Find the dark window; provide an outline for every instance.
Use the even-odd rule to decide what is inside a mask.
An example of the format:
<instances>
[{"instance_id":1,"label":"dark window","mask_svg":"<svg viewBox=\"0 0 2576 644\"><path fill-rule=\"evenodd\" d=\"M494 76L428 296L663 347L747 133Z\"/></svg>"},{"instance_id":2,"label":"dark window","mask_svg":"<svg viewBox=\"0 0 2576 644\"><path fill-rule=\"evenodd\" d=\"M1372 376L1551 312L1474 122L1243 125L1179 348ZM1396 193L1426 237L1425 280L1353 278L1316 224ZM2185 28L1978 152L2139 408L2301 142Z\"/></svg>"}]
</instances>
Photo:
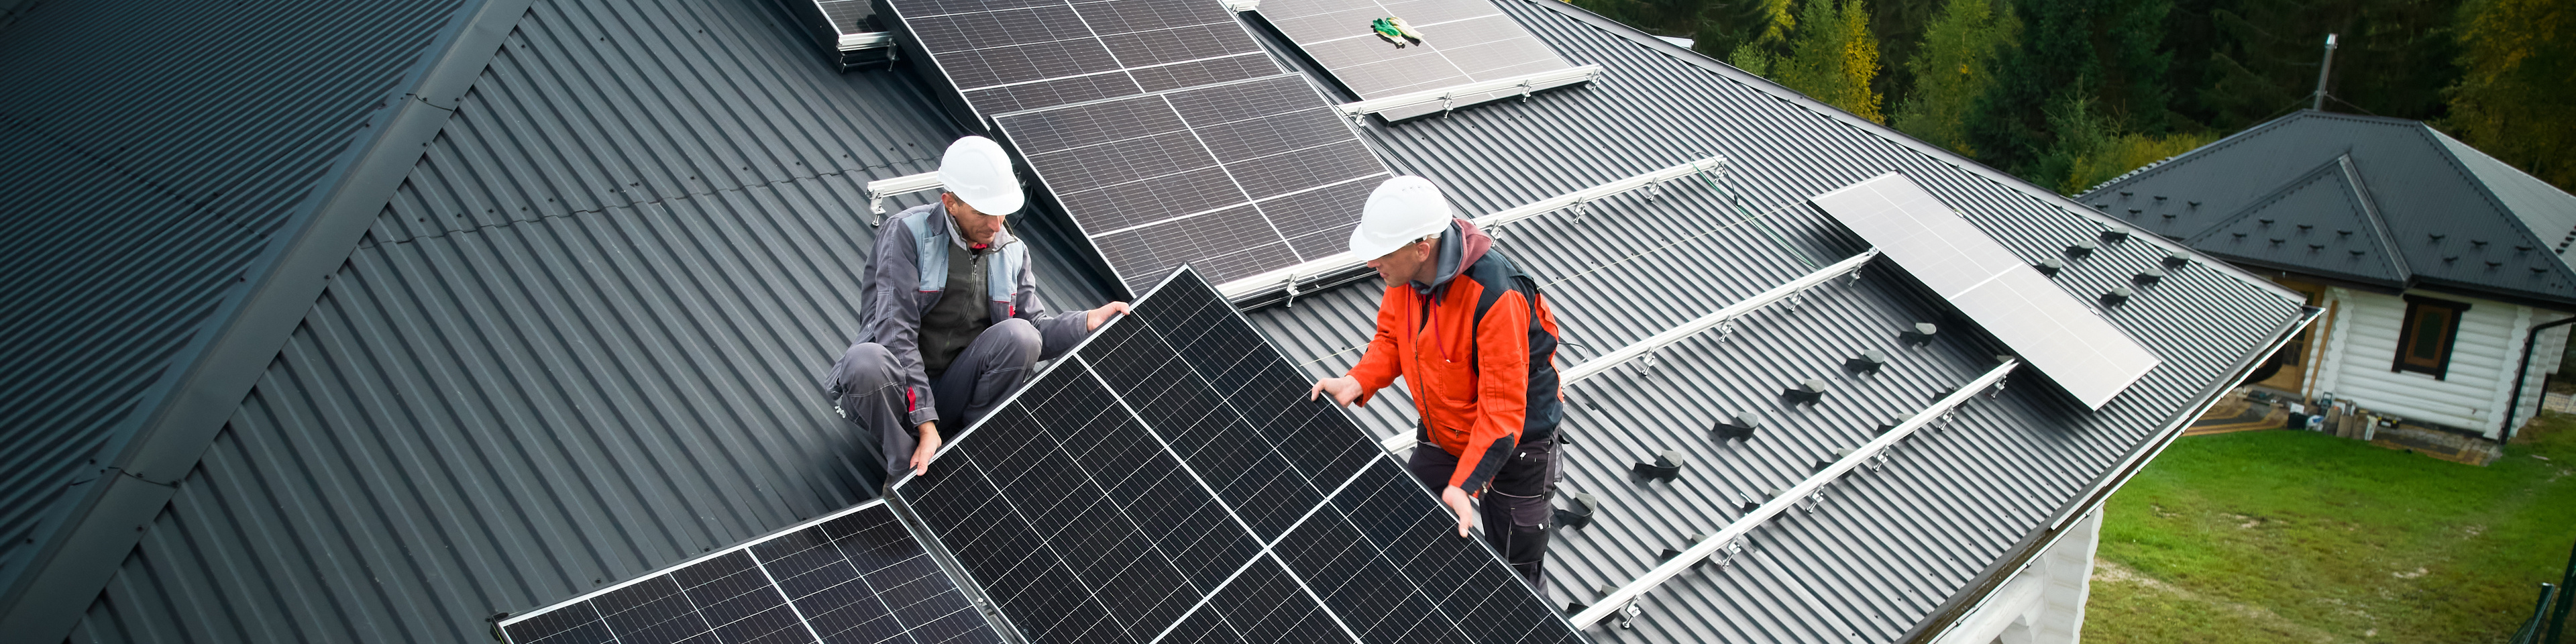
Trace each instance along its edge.
<instances>
[{"instance_id":1,"label":"dark window","mask_svg":"<svg viewBox=\"0 0 2576 644\"><path fill-rule=\"evenodd\" d=\"M2396 358L2391 371L2411 371L2429 374L2438 379L2446 377L2459 322L2470 304L2412 296L2405 296L2408 304L2402 324Z\"/></svg>"}]
</instances>

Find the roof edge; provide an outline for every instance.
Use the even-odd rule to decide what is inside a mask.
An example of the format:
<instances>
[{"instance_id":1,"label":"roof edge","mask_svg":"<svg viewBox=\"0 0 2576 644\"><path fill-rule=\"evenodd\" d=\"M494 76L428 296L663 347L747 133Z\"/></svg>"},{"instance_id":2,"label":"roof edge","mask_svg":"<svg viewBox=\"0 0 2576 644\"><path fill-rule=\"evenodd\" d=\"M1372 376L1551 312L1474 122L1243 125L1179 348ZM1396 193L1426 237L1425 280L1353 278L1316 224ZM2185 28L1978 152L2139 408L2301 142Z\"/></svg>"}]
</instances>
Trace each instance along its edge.
<instances>
[{"instance_id":1,"label":"roof edge","mask_svg":"<svg viewBox=\"0 0 2576 644\"><path fill-rule=\"evenodd\" d=\"M2163 429L2120 464L2104 474L2089 492L2072 500L2044 526L2034 531L1969 587L1974 591L1957 595L1934 610L1933 616L1900 637L1899 642L1919 643L1935 641L1980 607L2031 561L2061 539L2075 520L2101 507L2187 430L2190 423L2212 408L2225 392L2242 382L2261 362L2282 348L2323 313L2323 309L2302 305L2297 316L2285 321L2271 338L2248 354L2242 355L2227 377L2217 380L2204 390L2199 399L2174 415Z\"/></svg>"},{"instance_id":2,"label":"roof edge","mask_svg":"<svg viewBox=\"0 0 2576 644\"><path fill-rule=\"evenodd\" d=\"M1892 127L1862 118L1774 82L1560 0L1523 0L1656 50L1781 99L1798 104L1812 112L1868 132L1927 157L1978 176L2047 204L2110 228L2130 230L2132 237L2163 239L2161 235L2131 223L2112 218L2074 199L1941 147L1920 140ZM2258 276L2223 262L2207 262L2210 266L2292 303L2304 303L2306 298ZM2176 241L2175 246L2196 254L2202 253Z\"/></svg>"},{"instance_id":3,"label":"roof edge","mask_svg":"<svg viewBox=\"0 0 2576 644\"><path fill-rule=\"evenodd\" d=\"M101 469L125 474L105 477L56 515L28 565L0 584L0 632L13 633L12 640L59 641L67 637L173 496L240 403L326 289L329 276L344 263L451 114L535 0L494 0L459 7L403 81L384 97L396 109L353 137L353 144L324 176L328 186L311 211L297 215L243 273L250 284L224 299L197 340L149 392L118 443L111 443L112 460Z\"/></svg>"}]
</instances>

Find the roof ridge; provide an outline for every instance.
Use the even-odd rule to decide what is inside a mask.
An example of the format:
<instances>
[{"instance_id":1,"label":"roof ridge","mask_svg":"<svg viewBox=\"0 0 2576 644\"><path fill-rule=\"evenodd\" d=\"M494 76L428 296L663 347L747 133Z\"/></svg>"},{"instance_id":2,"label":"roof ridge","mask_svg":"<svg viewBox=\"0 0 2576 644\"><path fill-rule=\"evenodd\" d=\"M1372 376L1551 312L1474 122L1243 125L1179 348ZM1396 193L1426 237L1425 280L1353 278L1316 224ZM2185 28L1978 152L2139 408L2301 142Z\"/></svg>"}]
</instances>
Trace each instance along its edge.
<instances>
[{"instance_id":1,"label":"roof ridge","mask_svg":"<svg viewBox=\"0 0 2576 644\"><path fill-rule=\"evenodd\" d=\"M145 534L132 526L148 525L167 506L241 402L327 288L327 277L346 262L429 143L452 119L453 105L472 85L535 0L490 0L461 3L421 48L420 57L384 95L395 110L352 134L349 148L316 178L315 209L289 219L268 248L249 262L243 283L212 312L190 347L181 350L126 423L102 452L112 459L99 467L135 475L102 477L88 490L67 491L66 509L48 519L28 564L0 581L0 632L27 634L29 642L65 639ZM168 481L142 478L145 471Z\"/></svg>"}]
</instances>

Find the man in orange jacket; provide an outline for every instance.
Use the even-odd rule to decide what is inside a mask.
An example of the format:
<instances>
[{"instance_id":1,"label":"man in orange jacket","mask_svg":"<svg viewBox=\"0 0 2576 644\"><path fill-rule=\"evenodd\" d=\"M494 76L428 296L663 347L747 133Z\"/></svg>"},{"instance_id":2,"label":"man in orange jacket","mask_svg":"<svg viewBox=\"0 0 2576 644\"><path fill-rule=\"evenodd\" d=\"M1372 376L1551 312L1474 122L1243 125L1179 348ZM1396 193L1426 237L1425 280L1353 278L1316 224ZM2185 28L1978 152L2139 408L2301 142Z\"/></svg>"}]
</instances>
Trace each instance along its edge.
<instances>
[{"instance_id":1,"label":"man in orange jacket","mask_svg":"<svg viewBox=\"0 0 2576 644\"><path fill-rule=\"evenodd\" d=\"M1543 589L1542 565L1556 475L1555 433L1562 416L1557 373L1551 361L1559 337L1553 315L1534 281L1492 248L1494 241L1467 220L1456 218L1436 186L1417 176L1388 179L1370 196L1350 243L1353 256L1376 258L1368 262L1389 285L1381 301L1374 337L1362 358L1345 376L1318 381L1309 395L1329 394L1339 405L1361 404L1402 375L1422 419L1407 469L1458 515L1460 537L1467 537L1481 516L1486 539L1533 588Z\"/></svg>"}]
</instances>

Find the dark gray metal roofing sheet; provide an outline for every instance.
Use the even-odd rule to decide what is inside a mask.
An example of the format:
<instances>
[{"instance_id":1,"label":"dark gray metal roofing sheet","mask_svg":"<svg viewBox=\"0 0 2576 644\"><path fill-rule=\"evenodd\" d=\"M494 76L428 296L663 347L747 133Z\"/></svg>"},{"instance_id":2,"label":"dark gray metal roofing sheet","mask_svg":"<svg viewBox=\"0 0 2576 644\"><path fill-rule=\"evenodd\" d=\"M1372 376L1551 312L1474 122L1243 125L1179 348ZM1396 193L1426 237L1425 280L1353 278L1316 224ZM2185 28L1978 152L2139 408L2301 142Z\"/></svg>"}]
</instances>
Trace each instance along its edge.
<instances>
[{"instance_id":1,"label":"dark gray metal roofing sheet","mask_svg":"<svg viewBox=\"0 0 2576 644\"><path fill-rule=\"evenodd\" d=\"M856 449L812 383L856 329L857 276L872 243L865 181L927 171L955 132L905 73L880 71L840 74L815 60L785 16L764 2L539 2L518 25L268 370L73 634L81 641L481 641L487 615L537 606L860 501L867 489L843 460ZM1039 247L1048 299L1083 305L1101 297L1052 247ZM919 193L889 200L889 209L921 203Z\"/></svg>"},{"instance_id":2,"label":"dark gray metal roofing sheet","mask_svg":"<svg viewBox=\"0 0 2576 644\"><path fill-rule=\"evenodd\" d=\"M855 275L870 240L863 183L926 170L957 131L914 77L899 70L838 74L814 58L788 15L762 1L541 0L522 18L264 374L73 633L81 641L480 641L490 614L539 606L858 501L846 431L810 384L855 325ZM1752 224L1697 179L1598 203L1583 219L1559 212L1506 228L1503 247L1547 278L1564 307L1573 360L1615 348L1859 250L1804 198L1888 170L1904 171L2029 260L2111 225L2055 197L1637 33L1555 4L1503 0L1499 4L1574 61L1609 66L1604 82L1370 131L1390 164L1443 181L1470 212L1488 212L1716 152L1735 160L1724 186L1761 218ZM1644 627L1609 639L1897 639L1960 595L2211 387L2297 309L2288 295L2222 265L2194 264L2109 315L2169 362L2100 414L2087 414L2031 377L1901 449L1889 468L1838 483L1825 505L1761 531L1739 566L1689 574L1651 597ZM1891 346L1896 325L1940 315L1894 268L1880 264L1788 307L1754 314L1728 340L1698 339L1667 349L1651 371L1616 371L1574 388L1570 488L1604 495L1601 522L1567 534L1555 557L1561 599L1589 600L1579 587L1622 580L1652 564L1655 552L1730 516L1733 493L1793 481L1814 462L1990 365L1988 344L1960 330L1869 378L1845 377L1834 365L1863 346ZM1281 345L1338 370L1375 309L1375 288L1362 282L1256 315ZM2161 259L2163 250L2142 237L2076 262L2057 279L2086 300ZM1103 290L1042 219L1028 221L1050 301L1089 306ZM1762 409L1774 425L1752 443L1721 447L1702 440L1712 413ZM1618 476L1650 448L1683 449L1692 459L1680 482L1634 486ZM1782 409L1775 391L1808 376L1837 383L1823 406ZM1393 429L1410 413L1398 395L1371 406L1367 422ZM184 169L208 173L231 159L217 154Z\"/></svg>"},{"instance_id":3,"label":"dark gray metal roofing sheet","mask_svg":"<svg viewBox=\"0 0 2576 644\"><path fill-rule=\"evenodd\" d=\"M1804 200L1889 170L1904 172L2030 262L2119 225L2044 192L1816 105L1785 90L1551 3L1505 0L1499 3L1577 64L1602 63L1610 73L1596 84L1368 131L1395 168L1440 182L1471 217L1710 154L1729 157L1728 174L1715 188L1690 178L1666 185L1652 202L1643 191L1502 228L1499 249L1545 282L1569 342L1559 360L1566 365L1629 344L1806 273L1799 252L1828 263L1862 249ZM2242 272L2202 260L2177 270L2107 316L2168 361L2098 413L2090 413L2031 373L2015 376L2001 399L1972 402L1952 424L1901 443L1885 469L1859 472L1835 484L1815 512L1792 514L1757 532L1739 565L1689 572L1649 595L1637 630L1592 629L1604 641L1895 641L1914 631L2066 511L2109 473L2197 404L2298 313L2297 303ZM1552 593L1559 602L1590 603L1600 585L1625 583L1659 562L1658 553L1732 521L1743 494L1758 502L1873 435L1877 424L1914 411L1992 366L1994 351L1888 262L1863 268L1860 282L1826 285L1797 307L1777 305L1742 320L1724 340L1714 331L1659 351L1655 367L1631 364L1569 388L1566 490L1597 494L1604 506L1590 527L1562 531L1551 553ZM1381 289L1373 279L1255 312L1254 318L1316 376L1337 374L1355 362L1371 328ZM2086 302L2156 265L2172 247L2142 235L2070 263L2055 281ZM1359 415L1386 436L1409 429L1413 413L1401 390L1391 389ZM1725 416L1748 411L1764 417L1768 426L1750 443L1719 443L1708 430ZM1639 483L1628 469L1666 449L1687 455L1680 481ZM1834 389L1815 407L1790 407L1778 393L1805 378L1826 378ZM1838 365L1868 347L1895 357L1881 375L1853 376ZM1951 329L1928 348L1902 348L1895 332L1920 320ZM1716 188L1742 197L1741 210L1732 209Z\"/></svg>"},{"instance_id":4,"label":"dark gray metal roofing sheet","mask_svg":"<svg viewBox=\"0 0 2576 644\"><path fill-rule=\"evenodd\" d=\"M2576 304L2576 272L2563 253L2576 237L2576 199L2419 122L2302 110L2109 182L2078 198L2148 229L2174 238L2197 238L2194 248L2252 264L2329 277L2352 278L2355 274L2348 250L2332 244L2314 255L2282 256L2263 246L2249 252L2232 238L2205 234L2223 221L2274 196L2339 157L2348 157L2361 192L2385 223L2391 244L2402 256L2395 279L2375 279L2374 271L2360 271L2361 282L2406 286L2432 284L2517 299ZM2337 217L2331 211L2299 216L2282 208L2339 210L2345 206L2320 201L2313 204L2273 204L2271 218ZM2303 252L2307 247L2292 240L2284 244Z\"/></svg>"},{"instance_id":5,"label":"dark gray metal roofing sheet","mask_svg":"<svg viewBox=\"0 0 2576 644\"><path fill-rule=\"evenodd\" d=\"M227 303L239 301L261 255L274 251L289 223L311 215L359 145L419 73L434 38L459 12L458 2L375 3L289 2L266 8L270 20L240 20L238 8L220 3L51 3L13 6L0 40L0 140L0 285L8 311L0 316L0 337L12 347L0 433L0 588L19 578L75 517L151 413L178 393L171 387L201 354ZM180 472L126 472L155 482L172 481Z\"/></svg>"},{"instance_id":6,"label":"dark gray metal roofing sheet","mask_svg":"<svg viewBox=\"0 0 2576 644\"><path fill-rule=\"evenodd\" d=\"M2352 281L2402 288L2408 275L2407 267L2349 157L2337 157L2284 184L2279 190L2250 204L2231 217L2184 241L2196 248L2224 252L2242 262L2259 266L2286 267Z\"/></svg>"}]
</instances>

